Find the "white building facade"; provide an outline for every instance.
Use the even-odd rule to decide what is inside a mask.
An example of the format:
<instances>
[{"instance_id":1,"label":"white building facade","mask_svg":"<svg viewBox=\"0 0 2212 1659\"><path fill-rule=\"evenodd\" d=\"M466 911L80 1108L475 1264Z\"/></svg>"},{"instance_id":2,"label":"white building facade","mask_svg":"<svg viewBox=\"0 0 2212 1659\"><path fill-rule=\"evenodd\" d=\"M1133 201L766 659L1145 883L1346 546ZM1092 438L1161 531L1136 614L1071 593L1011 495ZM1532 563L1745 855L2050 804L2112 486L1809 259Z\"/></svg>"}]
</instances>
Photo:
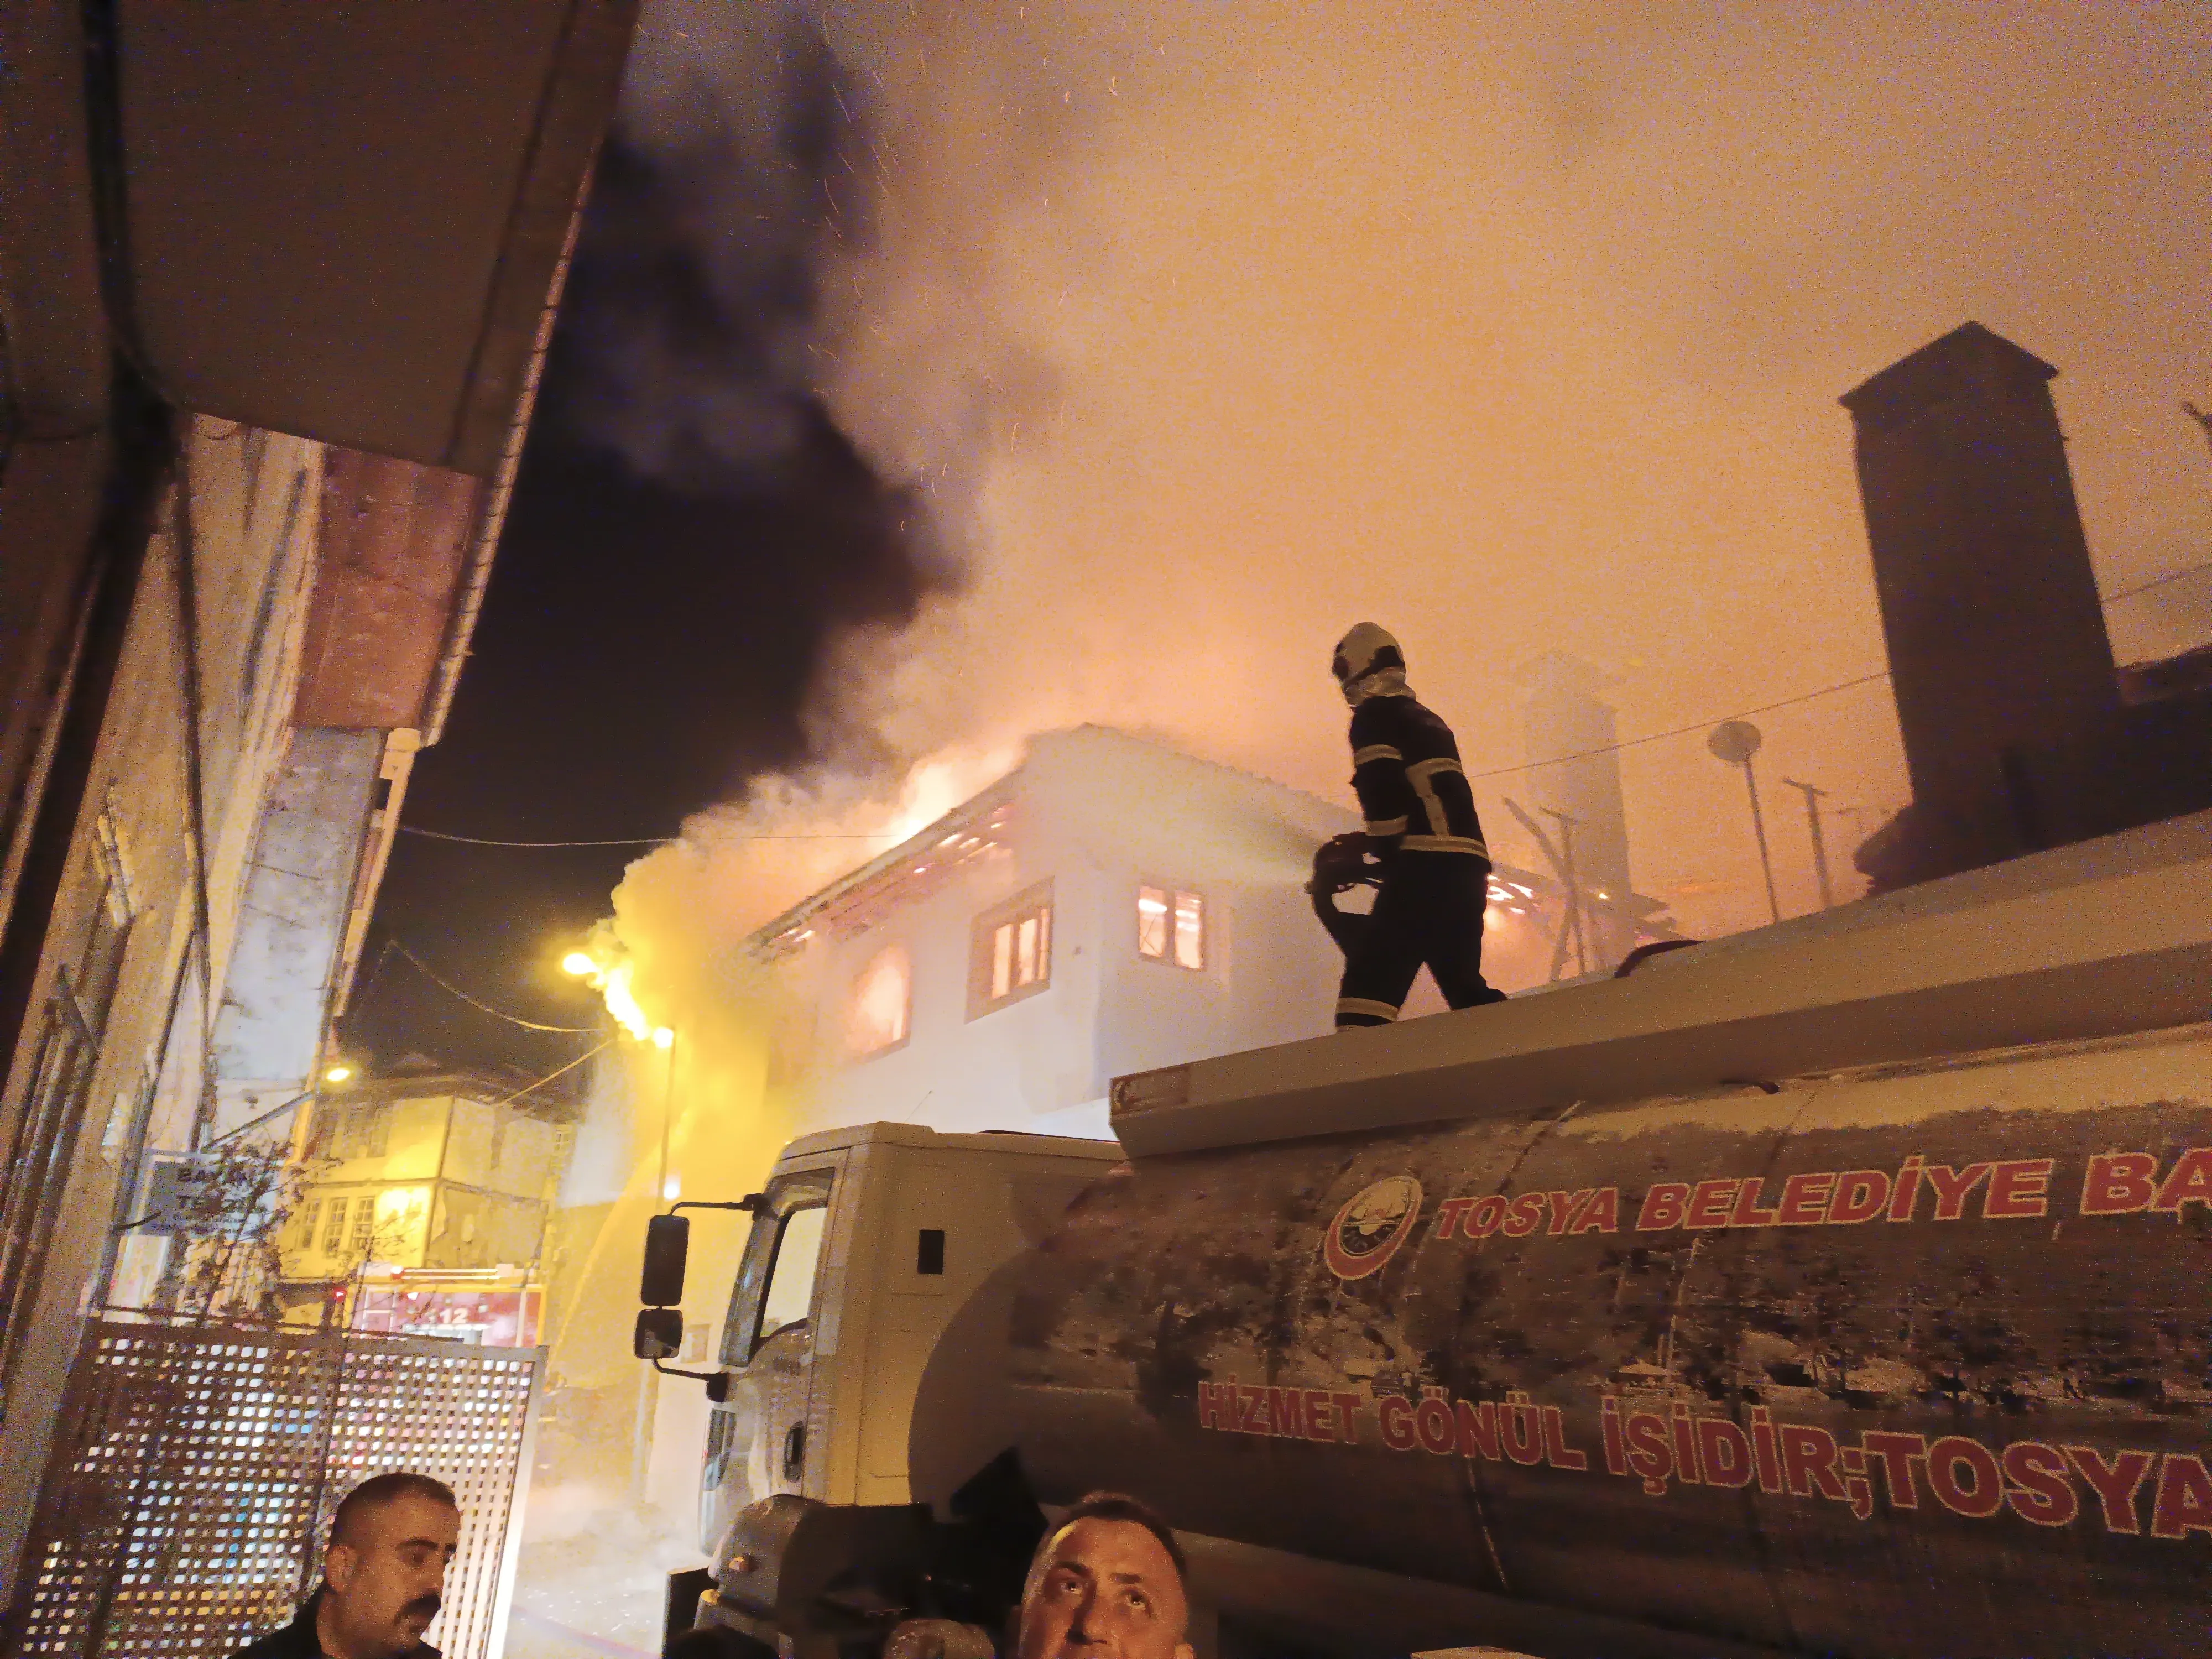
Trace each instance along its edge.
<instances>
[{"instance_id":1,"label":"white building facade","mask_svg":"<svg viewBox=\"0 0 2212 1659\"><path fill-rule=\"evenodd\" d=\"M882 1119L953 1131L1018 1130L1105 1136L1107 1090L1117 1074L1316 1035L1329 1028L1341 960L1303 890L1316 846L1358 825L1356 814L1296 791L1106 728L1088 726L1038 736L1022 767L909 842L780 916L754 936L755 948L778 964L791 999L777 1054L806 1108L800 1130Z\"/></svg>"}]
</instances>

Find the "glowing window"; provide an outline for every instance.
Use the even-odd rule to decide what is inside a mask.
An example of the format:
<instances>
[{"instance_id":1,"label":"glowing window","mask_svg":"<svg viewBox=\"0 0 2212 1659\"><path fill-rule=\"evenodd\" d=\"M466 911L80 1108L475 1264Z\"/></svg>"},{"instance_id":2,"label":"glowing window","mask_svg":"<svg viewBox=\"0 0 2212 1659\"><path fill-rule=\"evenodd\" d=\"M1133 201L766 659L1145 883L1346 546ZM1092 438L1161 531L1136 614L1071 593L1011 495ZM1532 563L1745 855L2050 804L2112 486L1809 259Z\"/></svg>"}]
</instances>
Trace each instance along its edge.
<instances>
[{"instance_id":1,"label":"glowing window","mask_svg":"<svg viewBox=\"0 0 2212 1659\"><path fill-rule=\"evenodd\" d=\"M849 1051L856 1057L866 1057L904 1044L908 1034L911 983L910 961L903 945L888 945L869 962L854 982L848 1017Z\"/></svg>"},{"instance_id":2,"label":"glowing window","mask_svg":"<svg viewBox=\"0 0 2212 1659\"><path fill-rule=\"evenodd\" d=\"M1036 885L977 919L971 949L969 1018L974 1018L1048 988L1051 975L1053 909L1049 883Z\"/></svg>"},{"instance_id":3,"label":"glowing window","mask_svg":"<svg viewBox=\"0 0 2212 1659\"><path fill-rule=\"evenodd\" d=\"M375 1199L373 1194L362 1194L355 1205L349 1253L367 1256L374 1238Z\"/></svg>"},{"instance_id":4,"label":"glowing window","mask_svg":"<svg viewBox=\"0 0 2212 1659\"><path fill-rule=\"evenodd\" d=\"M1204 897L1197 892L1140 885L1137 900L1137 944L1140 956L1194 970L1203 969L1206 958L1206 922Z\"/></svg>"},{"instance_id":5,"label":"glowing window","mask_svg":"<svg viewBox=\"0 0 2212 1659\"><path fill-rule=\"evenodd\" d=\"M345 1239L345 1223L349 1200L342 1196L330 1200L323 1242L323 1250L325 1255L336 1255L340 1249Z\"/></svg>"}]
</instances>

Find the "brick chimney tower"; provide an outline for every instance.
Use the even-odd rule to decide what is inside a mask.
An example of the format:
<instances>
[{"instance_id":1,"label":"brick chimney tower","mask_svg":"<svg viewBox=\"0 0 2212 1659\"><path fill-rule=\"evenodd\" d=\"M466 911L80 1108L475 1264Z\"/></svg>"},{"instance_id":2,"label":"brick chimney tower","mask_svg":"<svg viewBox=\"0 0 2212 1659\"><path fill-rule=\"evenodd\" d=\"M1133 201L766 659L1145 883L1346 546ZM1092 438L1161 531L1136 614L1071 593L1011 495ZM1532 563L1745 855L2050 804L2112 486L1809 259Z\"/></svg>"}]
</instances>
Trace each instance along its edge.
<instances>
[{"instance_id":1,"label":"brick chimney tower","mask_svg":"<svg viewBox=\"0 0 2212 1659\"><path fill-rule=\"evenodd\" d=\"M2092 747L2112 726L2119 702L2114 665L2050 385L2057 370L1972 321L1885 369L1840 400L1855 420L1856 465L1914 802L1861 850L1856 860L1880 890L1996 861L2060 839L2041 820L2033 754Z\"/></svg>"}]
</instances>

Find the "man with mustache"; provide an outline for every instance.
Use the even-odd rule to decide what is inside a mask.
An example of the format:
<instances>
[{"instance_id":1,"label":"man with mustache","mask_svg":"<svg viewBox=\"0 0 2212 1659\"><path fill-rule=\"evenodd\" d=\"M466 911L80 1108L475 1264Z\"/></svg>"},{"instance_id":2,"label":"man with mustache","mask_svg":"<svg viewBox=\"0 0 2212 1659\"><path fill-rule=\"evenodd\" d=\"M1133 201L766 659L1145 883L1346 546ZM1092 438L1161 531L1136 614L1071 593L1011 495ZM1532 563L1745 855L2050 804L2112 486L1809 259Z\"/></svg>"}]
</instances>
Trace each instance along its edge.
<instances>
[{"instance_id":1,"label":"man with mustache","mask_svg":"<svg viewBox=\"0 0 2212 1659\"><path fill-rule=\"evenodd\" d=\"M456 1551L461 1515L453 1492L442 1481L404 1470L380 1474L357 1485L337 1505L325 1558L322 1583L290 1625L242 1650L234 1659L436 1659L438 1650L423 1642L424 1632L441 1608L445 1575Z\"/></svg>"}]
</instances>

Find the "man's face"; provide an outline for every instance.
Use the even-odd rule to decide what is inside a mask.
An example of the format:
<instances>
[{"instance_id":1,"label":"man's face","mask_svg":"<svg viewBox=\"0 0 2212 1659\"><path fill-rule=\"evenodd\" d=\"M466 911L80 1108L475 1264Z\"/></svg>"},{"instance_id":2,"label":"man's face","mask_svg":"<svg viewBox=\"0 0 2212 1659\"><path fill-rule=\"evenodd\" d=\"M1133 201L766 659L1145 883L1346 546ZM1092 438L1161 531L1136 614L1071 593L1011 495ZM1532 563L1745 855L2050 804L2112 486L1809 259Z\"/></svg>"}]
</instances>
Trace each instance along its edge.
<instances>
[{"instance_id":1,"label":"man's face","mask_svg":"<svg viewBox=\"0 0 2212 1659\"><path fill-rule=\"evenodd\" d=\"M1018 1659L1192 1659L1192 1650L1185 1639L1188 1600L1171 1558L1149 1529L1134 1522L1091 1516L1066 1526L1051 1539L1030 1580L1021 1610Z\"/></svg>"},{"instance_id":2,"label":"man's face","mask_svg":"<svg viewBox=\"0 0 2212 1659\"><path fill-rule=\"evenodd\" d=\"M458 1510L422 1494L406 1493L357 1517L347 1539L333 1542L326 1557L325 1612L319 1623L334 1659L397 1659L415 1650L441 1607L444 1576L455 1552L460 1518Z\"/></svg>"}]
</instances>

